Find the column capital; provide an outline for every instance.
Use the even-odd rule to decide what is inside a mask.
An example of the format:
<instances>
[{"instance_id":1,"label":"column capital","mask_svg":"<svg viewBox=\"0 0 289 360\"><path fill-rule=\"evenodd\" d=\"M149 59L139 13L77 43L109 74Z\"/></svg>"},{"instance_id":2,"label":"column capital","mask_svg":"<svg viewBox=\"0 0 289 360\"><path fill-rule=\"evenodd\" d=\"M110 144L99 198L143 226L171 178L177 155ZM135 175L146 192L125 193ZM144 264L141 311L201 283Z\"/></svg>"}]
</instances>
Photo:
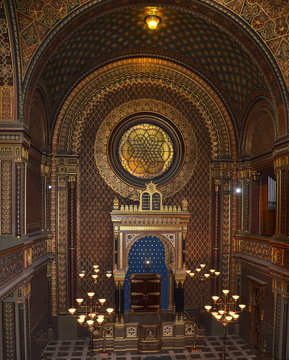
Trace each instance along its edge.
<instances>
[{"instance_id":1,"label":"column capital","mask_svg":"<svg viewBox=\"0 0 289 360\"><path fill-rule=\"evenodd\" d=\"M46 176L50 176L51 172L51 158L46 155L42 155L41 162L41 176L45 177Z\"/></svg>"},{"instance_id":2,"label":"column capital","mask_svg":"<svg viewBox=\"0 0 289 360\"><path fill-rule=\"evenodd\" d=\"M252 180L255 181L260 181L260 179L261 173L257 171L253 170L249 173L251 173Z\"/></svg>"},{"instance_id":3,"label":"column capital","mask_svg":"<svg viewBox=\"0 0 289 360\"><path fill-rule=\"evenodd\" d=\"M215 178L219 178L221 179L225 177L226 178L231 178L233 175L233 161L231 160L219 160L217 161L213 161L211 162L212 176Z\"/></svg>"}]
</instances>

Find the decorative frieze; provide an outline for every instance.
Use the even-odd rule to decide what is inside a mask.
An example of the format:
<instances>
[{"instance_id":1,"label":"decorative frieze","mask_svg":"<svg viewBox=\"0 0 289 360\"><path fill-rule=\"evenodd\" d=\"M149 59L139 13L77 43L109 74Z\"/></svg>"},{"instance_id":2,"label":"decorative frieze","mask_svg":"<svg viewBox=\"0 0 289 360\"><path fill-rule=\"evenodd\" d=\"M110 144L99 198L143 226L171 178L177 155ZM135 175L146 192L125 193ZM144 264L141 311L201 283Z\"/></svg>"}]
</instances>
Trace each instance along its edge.
<instances>
[{"instance_id":1,"label":"decorative frieze","mask_svg":"<svg viewBox=\"0 0 289 360\"><path fill-rule=\"evenodd\" d=\"M23 245L13 249L2 252L0 258L0 287L20 275L27 269L33 265L33 262L43 257L47 254L46 247L46 243L47 239L46 238L39 239L32 242L27 245Z\"/></svg>"},{"instance_id":2,"label":"decorative frieze","mask_svg":"<svg viewBox=\"0 0 289 360\"><path fill-rule=\"evenodd\" d=\"M268 244L263 242L259 242L255 240L249 239L238 239L237 251L260 259L264 259L270 261L271 259L272 250L272 246Z\"/></svg>"},{"instance_id":3,"label":"decorative frieze","mask_svg":"<svg viewBox=\"0 0 289 360\"><path fill-rule=\"evenodd\" d=\"M24 257L23 250L21 249L14 253L4 256L0 257L0 285L2 285L22 272L24 268Z\"/></svg>"},{"instance_id":4,"label":"decorative frieze","mask_svg":"<svg viewBox=\"0 0 289 360\"><path fill-rule=\"evenodd\" d=\"M236 251L237 253L236 255L238 258L239 254L249 255L255 263L257 259L258 260L265 260L275 265L285 268L289 262L289 252L283 243L278 243L274 240L264 238L262 239L255 237L236 235L237 245Z\"/></svg>"},{"instance_id":5,"label":"decorative frieze","mask_svg":"<svg viewBox=\"0 0 289 360\"><path fill-rule=\"evenodd\" d=\"M47 240L46 238L34 242L32 246L32 261L34 261L43 256L47 253Z\"/></svg>"}]
</instances>

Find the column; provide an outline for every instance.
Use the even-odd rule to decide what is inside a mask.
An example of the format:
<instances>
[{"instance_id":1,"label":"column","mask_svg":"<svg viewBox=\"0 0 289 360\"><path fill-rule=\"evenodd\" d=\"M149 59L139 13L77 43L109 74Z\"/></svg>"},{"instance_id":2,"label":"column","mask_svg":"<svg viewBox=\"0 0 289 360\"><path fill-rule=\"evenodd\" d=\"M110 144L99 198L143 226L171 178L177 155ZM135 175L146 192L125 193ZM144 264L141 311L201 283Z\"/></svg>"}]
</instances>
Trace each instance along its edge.
<instances>
[{"instance_id":1,"label":"column","mask_svg":"<svg viewBox=\"0 0 289 360\"><path fill-rule=\"evenodd\" d=\"M214 178L213 189L213 197L212 212L213 210L212 216L213 226L212 235L213 257L211 266L217 271L219 270L220 266L219 260L220 242L220 200L221 184L221 180L222 179ZM218 278L214 277L213 284L213 293L214 295L218 293L218 286L217 279Z\"/></svg>"},{"instance_id":2,"label":"column","mask_svg":"<svg viewBox=\"0 0 289 360\"><path fill-rule=\"evenodd\" d=\"M175 289L174 293L175 305L175 311L177 316L177 320L182 321L183 321L184 317L184 284L186 277L186 273L185 269L177 269L175 273Z\"/></svg>"},{"instance_id":3,"label":"column","mask_svg":"<svg viewBox=\"0 0 289 360\"><path fill-rule=\"evenodd\" d=\"M51 229L55 229L54 238L56 253L56 263L57 273L53 271L52 283L57 282L57 286L52 288L56 292L56 297L52 296L53 301L57 300L57 304L52 304L52 308L58 308L58 314L67 314L67 310L70 304L73 300L75 296L75 274L76 270L75 257L76 233L76 197L75 192L78 163L78 159L74 156L60 156L56 158L56 183L53 189L55 202L55 216L54 218L55 224Z\"/></svg>"},{"instance_id":4,"label":"column","mask_svg":"<svg viewBox=\"0 0 289 360\"><path fill-rule=\"evenodd\" d=\"M289 190L289 176L288 172L289 168L289 155L285 153L285 154L278 152L274 160L274 169L276 176L277 183L276 206L276 229L275 236L283 238L289 236L289 206L288 202Z\"/></svg>"},{"instance_id":5,"label":"column","mask_svg":"<svg viewBox=\"0 0 289 360\"><path fill-rule=\"evenodd\" d=\"M261 174L256 171L252 171L251 174L251 196L250 194L251 202L251 207L250 228L250 232L254 234L259 234L260 232L260 225L259 221L260 215L260 208L259 204L260 200L260 175Z\"/></svg>"},{"instance_id":6,"label":"column","mask_svg":"<svg viewBox=\"0 0 289 360\"><path fill-rule=\"evenodd\" d=\"M125 271L121 270L114 269L115 292L115 305L116 309L117 321L119 323L123 323L124 319L124 291Z\"/></svg>"},{"instance_id":7,"label":"column","mask_svg":"<svg viewBox=\"0 0 289 360\"><path fill-rule=\"evenodd\" d=\"M73 306L76 296L76 291L77 269L77 260L76 256L77 246L76 238L77 228L76 229L77 209L77 199L76 195L77 191L76 180L76 176L70 176L68 180L68 201L69 205L68 209L69 213L69 256L69 282L70 288L69 295L70 293L69 302L69 306Z\"/></svg>"},{"instance_id":8,"label":"column","mask_svg":"<svg viewBox=\"0 0 289 360\"><path fill-rule=\"evenodd\" d=\"M49 219L50 211L50 195L52 186L50 182L50 179L51 165L47 156L43 155L42 157L41 164L41 202L42 200L41 209L42 212L41 217L41 229L42 231L46 231L50 229L50 217Z\"/></svg>"},{"instance_id":9,"label":"column","mask_svg":"<svg viewBox=\"0 0 289 360\"><path fill-rule=\"evenodd\" d=\"M231 262L232 240L232 193L233 171L233 163L229 161L212 161L213 191L214 215L213 226L214 228L213 233L214 239L213 258L215 269L221 272L220 284L221 288L226 288L230 287L231 275Z\"/></svg>"},{"instance_id":10,"label":"column","mask_svg":"<svg viewBox=\"0 0 289 360\"><path fill-rule=\"evenodd\" d=\"M238 181L237 194L239 201L238 200L239 205L240 205L238 209L240 212L239 214L240 218L240 225L239 223L240 228L238 230L243 233L247 233L250 232L250 204L251 180L250 171L247 169L242 169L238 171Z\"/></svg>"},{"instance_id":11,"label":"column","mask_svg":"<svg viewBox=\"0 0 289 360\"><path fill-rule=\"evenodd\" d=\"M289 326L289 315L288 317L289 309L289 282L284 280L282 281L273 279L274 305L274 327L273 331L274 335L273 344L273 351L274 359L278 360L289 359L289 346L288 342Z\"/></svg>"}]
</instances>

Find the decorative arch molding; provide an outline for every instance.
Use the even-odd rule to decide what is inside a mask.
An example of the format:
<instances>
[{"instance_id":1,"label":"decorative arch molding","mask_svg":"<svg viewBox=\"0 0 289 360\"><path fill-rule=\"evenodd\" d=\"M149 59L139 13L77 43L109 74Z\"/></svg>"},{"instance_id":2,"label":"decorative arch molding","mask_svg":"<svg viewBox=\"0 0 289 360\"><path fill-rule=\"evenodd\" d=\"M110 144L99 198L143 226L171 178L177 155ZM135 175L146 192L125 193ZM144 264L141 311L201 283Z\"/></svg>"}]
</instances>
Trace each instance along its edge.
<instances>
[{"instance_id":1,"label":"decorative arch molding","mask_svg":"<svg viewBox=\"0 0 289 360\"><path fill-rule=\"evenodd\" d=\"M251 156L257 155L252 153L252 137L254 129L254 123L262 117L266 117L267 122L271 120L271 127L268 128L270 131L273 127L274 133L272 140L272 149L264 149L264 151L272 151L273 149L274 141L276 137L278 124L277 125L276 114L272 105L268 99L263 98L259 98L250 108L245 119L245 121L242 136L242 141L240 145L241 151L242 153ZM263 132L262 130L262 134L266 134ZM266 138L266 135L263 136Z\"/></svg>"},{"instance_id":2,"label":"decorative arch molding","mask_svg":"<svg viewBox=\"0 0 289 360\"><path fill-rule=\"evenodd\" d=\"M171 241L164 234L157 232L152 231L150 232L146 232L139 234L136 235L132 241L128 244L126 250L125 265L125 269L127 272L128 268L128 263L129 259L128 254L129 254L131 249L136 242L141 239L147 237L154 237L159 238L159 240L163 243L165 251L165 262L168 270L170 270L174 272L176 268L175 260L176 256L176 250Z\"/></svg>"},{"instance_id":3,"label":"decorative arch molding","mask_svg":"<svg viewBox=\"0 0 289 360\"><path fill-rule=\"evenodd\" d=\"M228 156L235 158L237 153L236 146L236 139L232 120L223 102L207 83L197 75L189 70L165 60L150 58L137 58L118 61L114 63L107 65L91 74L80 83L71 93L68 97L59 113L55 126L52 142L52 153L72 153L77 154L81 137L83 127L87 118L95 106L99 105L110 92L124 91L127 86L131 86L139 84L155 84L161 87L167 91L176 91L180 96L184 97L196 108L203 118L211 138L213 158Z\"/></svg>"}]
</instances>

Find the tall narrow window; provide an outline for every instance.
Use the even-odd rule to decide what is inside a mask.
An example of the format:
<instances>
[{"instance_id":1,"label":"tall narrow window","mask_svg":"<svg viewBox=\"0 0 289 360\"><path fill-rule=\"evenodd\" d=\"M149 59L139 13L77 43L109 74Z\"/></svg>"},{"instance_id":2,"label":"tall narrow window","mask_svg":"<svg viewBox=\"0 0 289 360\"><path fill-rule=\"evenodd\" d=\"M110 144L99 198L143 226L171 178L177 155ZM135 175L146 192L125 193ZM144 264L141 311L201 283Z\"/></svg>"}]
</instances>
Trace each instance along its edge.
<instances>
[{"instance_id":1,"label":"tall narrow window","mask_svg":"<svg viewBox=\"0 0 289 360\"><path fill-rule=\"evenodd\" d=\"M276 180L270 177L268 177L268 209L269 211L274 210L276 210Z\"/></svg>"}]
</instances>

